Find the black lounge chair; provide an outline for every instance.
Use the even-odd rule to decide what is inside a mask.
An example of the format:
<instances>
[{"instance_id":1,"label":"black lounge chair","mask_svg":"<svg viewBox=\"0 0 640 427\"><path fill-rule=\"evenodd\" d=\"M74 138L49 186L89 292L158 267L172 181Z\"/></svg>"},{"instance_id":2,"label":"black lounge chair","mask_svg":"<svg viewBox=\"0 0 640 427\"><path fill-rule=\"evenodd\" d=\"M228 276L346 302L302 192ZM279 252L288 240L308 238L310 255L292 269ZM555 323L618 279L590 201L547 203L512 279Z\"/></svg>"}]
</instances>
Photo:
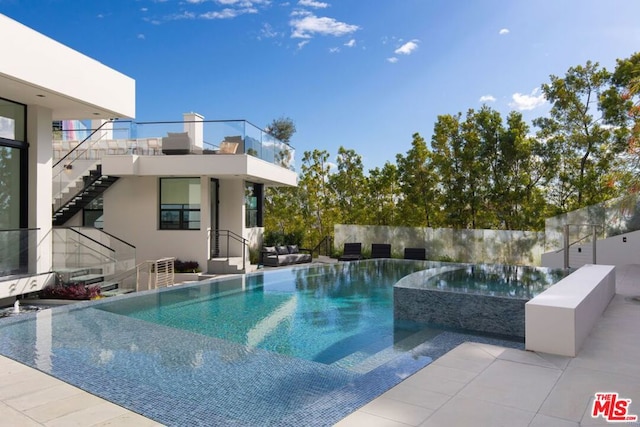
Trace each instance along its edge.
<instances>
[{"instance_id":1,"label":"black lounge chair","mask_svg":"<svg viewBox=\"0 0 640 427\"><path fill-rule=\"evenodd\" d=\"M362 260L362 243L345 243L344 246L343 255L339 257L339 261L347 261Z\"/></svg>"},{"instance_id":2,"label":"black lounge chair","mask_svg":"<svg viewBox=\"0 0 640 427\"><path fill-rule=\"evenodd\" d=\"M372 246L371 254L371 258L391 258L391 245L389 244L379 244L373 243Z\"/></svg>"},{"instance_id":3,"label":"black lounge chair","mask_svg":"<svg viewBox=\"0 0 640 427\"><path fill-rule=\"evenodd\" d=\"M419 260L426 260L426 249L424 248L405 248L404 251L404 259Z\"/></svg>"}]
</instances>

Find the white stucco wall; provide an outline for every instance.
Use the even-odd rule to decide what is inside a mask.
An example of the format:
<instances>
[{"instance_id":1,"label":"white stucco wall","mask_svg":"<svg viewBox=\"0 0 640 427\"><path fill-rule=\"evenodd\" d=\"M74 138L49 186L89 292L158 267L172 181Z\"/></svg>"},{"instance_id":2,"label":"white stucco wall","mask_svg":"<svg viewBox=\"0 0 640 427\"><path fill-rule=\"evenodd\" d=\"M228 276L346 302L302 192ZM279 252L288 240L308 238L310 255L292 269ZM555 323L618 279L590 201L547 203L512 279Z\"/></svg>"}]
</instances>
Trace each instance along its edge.
<instances>
[{"instance_id":1,"label":"white stucco wall","mask_svg":"<svg viewBox=\"0 0 640 427\"><path fill-rule=\"evenodd\" d=\"M198 262L202 270L206 272L209 255L208 229L210 226L210 177L201 177L201 230L158 230L159 204L159 177L122 177L104 193L104 230L136 246L136 255L137 263L167 257L175 257L184 261L193 260ZM245 235L244 224L244 180L219 180L219 229L232 231L241 236ZM241 247L232 241L229 248L230 256L241 256ZM226 239L220 239L221 256L226 256Z\"/></svg>"},{"instance_id":2,"label":"white stucco wall","mask_svg":"<svg viewBox=\"0 0 640 427\"><path fill-rule=\"evenodd\" d=\"M30 252L30 269L35 264L38 273L51 271L52 265L52 238L51 234L52 222L51 208L52 204L52 147L51 143L52 137L52 111L43 107L29 106L27 110L27 139L30 144L28 151L28 228L38 228L37 234L38 250Z\"/></svg>"},{"instance_id":3,"label":"white stucco wall","mask_svg":"<svg viewBox=\"0 0 640 427\"><path fill-rule=\"evenodd\" d=\"M0 13L0 40L5 40L0 45L0 76L9 78L4 85L6 91L11 91L8 98L27 103L26 101L18 98L31 87L47 93L47 97L37 102L52 109L54 119L68 118L73 119L91 118L90 111L86 107L94 106L98 109L113 113L111 117L135 117L135 81L129 77L106 66L72 49L5 16ZM82 117L76 115L81 110L89 113ZM58 102L57 108L46 104L49 102ZM77 109L79 103L84 104L83 109ZM18 87L19 83L24 83L26 87Z\"/></svg>"},{"instance_id":4,"label":"white stucco wall","mask_svg":"<svg viewBox=\"0 0 640 427\"><path fill-rule=\"evenodd\" d=\"M602 264L620 266L630 264L636 264L640 263L640 231L633 232L611 237L597 241L596 252L596 264ZM583 245L573 245L570 249L570 267L578 267L584 264L593 262L591 257L592 251L592 245L590 243ZM542 266L554 268L564 268L564 252L553 251L542 255ZM577 252L581 249L580 253Z\"/></svg>"}]
</instances>

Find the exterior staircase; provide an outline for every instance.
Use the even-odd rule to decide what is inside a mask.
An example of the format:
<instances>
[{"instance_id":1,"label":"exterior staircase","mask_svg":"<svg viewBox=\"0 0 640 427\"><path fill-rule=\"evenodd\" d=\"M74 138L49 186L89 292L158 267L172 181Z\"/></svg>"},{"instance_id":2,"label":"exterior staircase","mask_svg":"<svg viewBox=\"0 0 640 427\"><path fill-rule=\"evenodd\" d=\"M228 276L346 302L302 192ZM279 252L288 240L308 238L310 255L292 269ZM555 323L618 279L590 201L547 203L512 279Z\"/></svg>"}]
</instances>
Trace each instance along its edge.
<instances>
[{"instance_id":1,"label":"exterior staircase","mask_svg":"<svg viewBox=\"0 0 640 427\"><path fill-rule=\"evenodd\" d=\"M213 274L239 274L248 273L256 270L257 266L250 264L248 260L247 260L243 269L243 262L242 257L221 257L219 258L212 258L208 260L208 273Z\"/></svg>"},{"instance_id":2,"label":"exterior staircase","mask_svg":"<svg viewBox=\"0 0 640 427\"><path fill-rule=\"evenodd\" d=\"M102 175L101 164L98 163L79 179L58 196L54 200L53 226L63 226L65 223L118 180L118 177Z\"/></svg>"},{"instance_id":3,"label":"exterior staircase","mask_svg":"<svg viewBox=\"0 0 640 427\"><path fill-rule=\"evenodd\" d=\"M102 295L107 296L131 292L130 290L119 289L119 282L111 280L106 280L105 276L101 268L93 268L80 267L76 268L56 269L58 285L64 286L74 284L84 285L86 287L99 287Z\"/></svg>"}]
</instances>

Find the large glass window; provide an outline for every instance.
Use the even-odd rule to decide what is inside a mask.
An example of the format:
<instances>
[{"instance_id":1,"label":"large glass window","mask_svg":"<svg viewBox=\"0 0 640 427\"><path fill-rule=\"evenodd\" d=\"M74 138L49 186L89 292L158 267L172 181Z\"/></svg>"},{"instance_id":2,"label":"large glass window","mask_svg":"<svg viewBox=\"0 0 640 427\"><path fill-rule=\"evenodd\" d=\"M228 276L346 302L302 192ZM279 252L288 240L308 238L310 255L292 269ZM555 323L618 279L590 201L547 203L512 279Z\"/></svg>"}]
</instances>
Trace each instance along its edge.
<instances>
[{"instance_id":1,"label":"large glass window","mask_svg":"<svg viewBox=\"0 0 640 427\"><path fill-rule=\"evenodd\" d=\"M171 229L188 230L200 230L200 215L201 197L200 178L160 178L160 229L167 230Z\"/></svg>"},{"instance_id":2,"label":"large glass window","mask_svg":"<svg viewBox=\"0 0 640 427\"><path fill-rule=\"evenodd\" d=\"M254 227L263 227L263 184L260 184L247 182L245 185L245 210L246 214L245 221L245 226L249 228Z\"/></svg>"},{"instance_id":3,"label":"large glass window","mask_svg":"<svg viewBox=\"0 0 640 427\"><path fill-rule=\"evenodd\" d=\"M0 276L26 273L28 264L29 239L30 235L26 228L28 224L27 217L27 165L26 122L26 106L0 98Z\"/></svg>"},{"instance_id":4,"label":"large glass window","mask_svg":"<svg viewBox=\"0 0 640 427\"><path fill-rule=\"evenodd\" d=\"M25 131L26 133L25 118L25 105L15 103L4 99L0 99L0 138L8 140L25 142L26 138Z\"/></svg>"}]
</instances>

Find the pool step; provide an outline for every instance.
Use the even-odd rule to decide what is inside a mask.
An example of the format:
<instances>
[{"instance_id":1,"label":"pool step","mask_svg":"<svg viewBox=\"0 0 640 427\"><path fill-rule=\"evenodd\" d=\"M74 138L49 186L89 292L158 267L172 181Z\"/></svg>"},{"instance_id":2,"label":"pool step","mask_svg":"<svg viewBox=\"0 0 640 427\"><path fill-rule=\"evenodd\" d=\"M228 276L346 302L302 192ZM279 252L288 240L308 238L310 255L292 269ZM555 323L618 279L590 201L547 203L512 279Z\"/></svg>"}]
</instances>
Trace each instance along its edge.
<instances>
[{"instance_id":1,"label":"pool step","mask_svg":"<svg viewBox=\"0 0 640 427\"><path fill-rule=\"evenodd\" d=\"M423 329L407 337L380 351L374 353L368 350L375 349L375 343L361 350L333 363L332 365L355 372L363 374L368 372L388 362L421 344L430 340L442 332L442 331L431 329Z\"/></svg>"}]
</instances>

